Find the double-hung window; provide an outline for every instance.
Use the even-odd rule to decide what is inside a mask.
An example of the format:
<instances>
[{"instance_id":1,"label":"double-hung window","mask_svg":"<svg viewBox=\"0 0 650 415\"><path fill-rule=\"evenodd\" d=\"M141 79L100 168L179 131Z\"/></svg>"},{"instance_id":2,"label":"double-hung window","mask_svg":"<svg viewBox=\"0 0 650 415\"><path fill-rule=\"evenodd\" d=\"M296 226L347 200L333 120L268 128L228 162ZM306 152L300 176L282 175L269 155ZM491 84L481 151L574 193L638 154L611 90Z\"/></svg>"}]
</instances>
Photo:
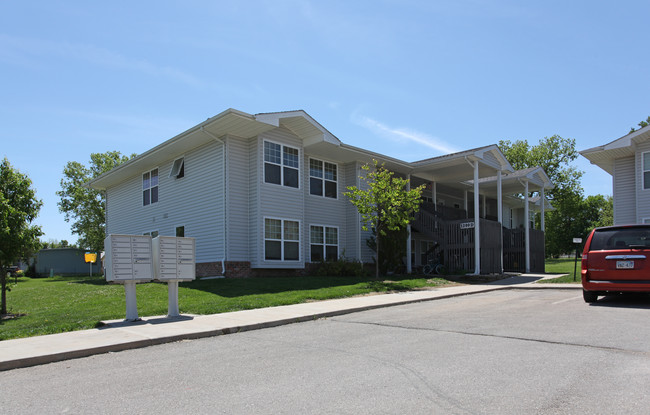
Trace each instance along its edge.
<instances>
[{"instance_id":1,"label":"double-hung window","mask_svg":"<svg viewBox=\"0 0 650 415\"><path fill-rule=\"evenodd\" d=\"M310 225L310 257L311 262L325 261L334 261L338 259L338 228L334 227L321 226L317 225Z\"/></svg>"},{"instance_id":2,"label":"double-hung window","mask_svg":"<svg viewBox=\"0 0 650 415\"><path fill-rule=\"evenodd\" d=\"M295 261L299 261L300 241L300 229L299 222L289 220L265 218L264 241L265 239L265 260Z\"/></svg>"},{"instance_id":3,"label":"double-hung window","mask_svg":"<svg viewBox=\"0 0 650 415\"><path fill-rule=\"evenodd\" d=\"M650 152L646 153L643 153L643 188L646 189L650 189Z\"/></svg>"},{"instance_id":4,"label":"double-hung window","mask_svg":"<svg viewBox=\"0 0 650 415\"><path fill-rule=\"evenodd\" d=\"M143 174L142 186L143 192L143 207L158 202L158 170L157 168Z\"/></svg>"},{"instance_id":5,"label":"double-hung window","mask_svg":"<svg viewBox=\"0 0 650 415\"><path fill-rule=\"evenodd\" d=\"M295 188L299 188L299 149L266 141L264 141L264 179L266 183L276 184Z\"/></svg>"},{"instance_id":6,"label":"double-hung window","mask_svg":"<svg viewBox=\"0 0 650 415\"><path fill-rule=\"evenodd\" d=\"M310 195L323 196L330 198L337 198L337 164L330 163L315 159L310 159Z\"/></svg>"}]
</instances>

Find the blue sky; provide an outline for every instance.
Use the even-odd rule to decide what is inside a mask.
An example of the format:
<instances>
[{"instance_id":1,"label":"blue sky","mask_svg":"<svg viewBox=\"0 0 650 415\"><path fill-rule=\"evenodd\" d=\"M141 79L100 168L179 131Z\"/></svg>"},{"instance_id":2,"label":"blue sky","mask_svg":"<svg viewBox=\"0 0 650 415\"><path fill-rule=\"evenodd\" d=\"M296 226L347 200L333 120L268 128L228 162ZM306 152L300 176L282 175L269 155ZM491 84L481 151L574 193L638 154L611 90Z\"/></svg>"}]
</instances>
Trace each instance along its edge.
<instances>
[{"instance_id":1,"label":"blue sky","mask_svg":"<svg viewBox=\"0 0 650 415\"><path fill-rule=\"evenodd\" d=\"M90 153L117 150L125 154L140 153L230 107L251 113L304 109L343 142L410 161L495 143L502 139L525 139L534 144L541 138L555 134L576 139L578 150L600 145L626 134L630 128L649 115L650 63L647 23L650 1L565 1L524 2L512 0L378 1L185 1L90 2L2 1L0 9L0 157L6 156L14 166L30 176L44 205L37 221L47 234L42 238L76 241L57 206L63 167L69 161L88 162ZM581 158L576 165L586 172L583 183L586 194L612 194L611 177Z\"/></svg>"}]
</instances>

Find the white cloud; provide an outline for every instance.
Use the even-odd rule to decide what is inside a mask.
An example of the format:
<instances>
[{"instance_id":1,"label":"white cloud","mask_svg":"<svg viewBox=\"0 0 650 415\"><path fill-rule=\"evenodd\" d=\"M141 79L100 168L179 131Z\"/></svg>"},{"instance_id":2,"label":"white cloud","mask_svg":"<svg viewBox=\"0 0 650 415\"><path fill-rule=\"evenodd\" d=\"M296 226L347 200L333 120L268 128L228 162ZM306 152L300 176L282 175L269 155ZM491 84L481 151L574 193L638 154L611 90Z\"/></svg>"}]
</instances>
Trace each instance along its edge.
<instances>
[{"instance_id":1,"label":"white cloud","mask_svg":"<svg viewBox=\"0 0 650 415\"><path fill-rule=\"evenodd\" d=\"M440 139L431 135L406 128L392 128L372 118L364 116L353 115L353 121L359 125L385 137L398 142L412 142L423 145L437 151L442 154L454 153L459 151L456 147L452 146Z\"/></svg>"}]
</instances>

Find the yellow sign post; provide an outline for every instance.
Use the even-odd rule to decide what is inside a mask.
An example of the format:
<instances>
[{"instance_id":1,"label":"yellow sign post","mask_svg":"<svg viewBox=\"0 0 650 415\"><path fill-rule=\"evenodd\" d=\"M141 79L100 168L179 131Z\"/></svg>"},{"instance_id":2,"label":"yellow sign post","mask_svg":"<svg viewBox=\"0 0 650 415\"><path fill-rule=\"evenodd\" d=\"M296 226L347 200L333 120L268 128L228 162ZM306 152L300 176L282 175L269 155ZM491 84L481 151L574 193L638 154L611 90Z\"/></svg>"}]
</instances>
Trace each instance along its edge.
<instances>
[{"instance_id":1,"label":"yellow sign post","mask_svg":"<svg viewBox=\"0 0 650 415\"><path fill-rule=\"evenodd\" d=\"M96 262L97 258L97 254L96 253L86 252L84 256L85 260L85 262L89 263L90 267L90 275L92 278L92 264Z\"/></svg>"}]
</instances>

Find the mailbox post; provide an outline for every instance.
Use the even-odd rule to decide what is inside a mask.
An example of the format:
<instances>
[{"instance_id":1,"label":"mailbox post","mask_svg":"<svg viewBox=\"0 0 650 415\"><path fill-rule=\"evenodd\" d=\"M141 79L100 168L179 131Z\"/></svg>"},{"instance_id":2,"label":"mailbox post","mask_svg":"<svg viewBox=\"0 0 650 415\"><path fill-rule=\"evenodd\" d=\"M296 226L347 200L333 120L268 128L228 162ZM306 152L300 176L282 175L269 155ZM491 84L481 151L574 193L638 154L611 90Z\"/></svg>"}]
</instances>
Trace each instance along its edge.
<instances>
[{"instance_id":1,"label":"mailbox post","mask_svg":"<svg viewBox=\"0 0 650 415\"><path fill-rule=\"evenodd\" d=\"M155 279L159 281L168 283L168 317L179 317L178 292L178 283L182 281L190 281L195 279L195 239L186 237L158 236L152 240L155 275Z\"/></svg>"},{"instance_id":2,"label":"mailbox post","mask_svg":"<svg viewBox=\"0 0 650 415\"><path fill-rule=\"evenodd\" d=\"M576 248L574 266L574 276L573 280L576 281L577 262L578 254L578 249L580 245L582 242L582 238L573 238L573 243L576 244Z\"/></svg>"}]
</instances>

